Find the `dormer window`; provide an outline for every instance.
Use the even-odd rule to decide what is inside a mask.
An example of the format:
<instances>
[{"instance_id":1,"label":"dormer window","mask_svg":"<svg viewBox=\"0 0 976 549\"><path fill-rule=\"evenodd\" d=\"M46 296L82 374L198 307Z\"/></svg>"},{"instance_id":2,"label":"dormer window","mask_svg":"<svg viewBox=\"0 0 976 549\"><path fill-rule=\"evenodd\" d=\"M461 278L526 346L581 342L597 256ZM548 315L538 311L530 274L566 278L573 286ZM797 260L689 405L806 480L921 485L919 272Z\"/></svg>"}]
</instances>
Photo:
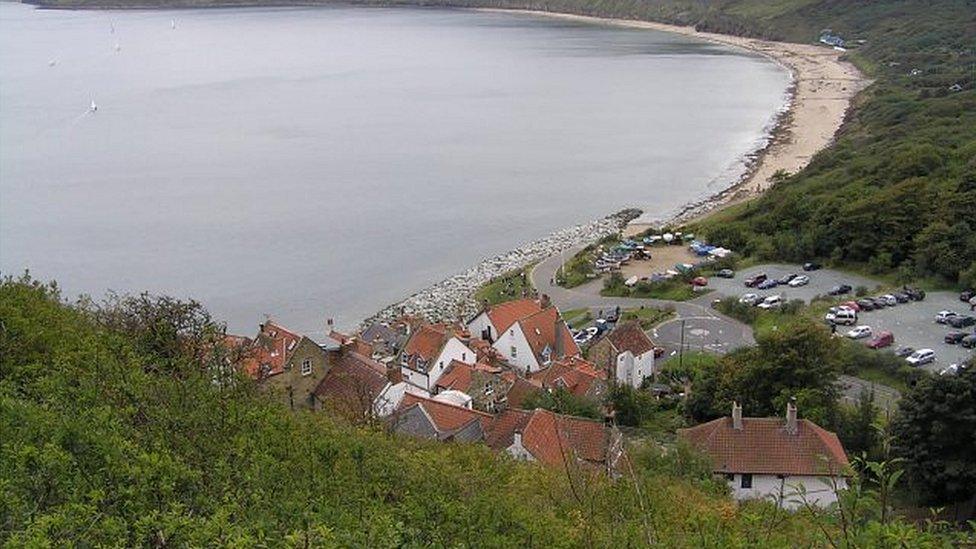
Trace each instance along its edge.
<instances>
[{"instance_id":1,"label":"dormer window","mask_svg":"<svg viewBox=\"0 0 976 549\"><path fill-rule=\"evenodd\" d=\"M408 366L409 364L409 355L405 353L401 355L401 365L404 366Z\"/></svg>"}]
</instances>

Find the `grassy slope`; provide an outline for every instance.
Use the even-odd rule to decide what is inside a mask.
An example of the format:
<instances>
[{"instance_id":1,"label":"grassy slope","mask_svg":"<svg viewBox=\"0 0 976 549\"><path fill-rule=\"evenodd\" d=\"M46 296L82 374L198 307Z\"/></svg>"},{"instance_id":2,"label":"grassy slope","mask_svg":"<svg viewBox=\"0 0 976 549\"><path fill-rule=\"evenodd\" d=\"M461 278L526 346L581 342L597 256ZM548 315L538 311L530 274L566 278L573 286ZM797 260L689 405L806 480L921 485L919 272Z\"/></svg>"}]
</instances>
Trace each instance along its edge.
<instances>
[{"instance_id":1,"label":"grassy slope","mask_svg":"<svg viewBox=\"0 0 976 549\"><path fill-rule=\"evenodd\" d=\"M825 543L809 515L775 516L767 505L736 507L720 494L699 467L635 452L633 475L618 483L574 471L571 475L499 458L482 445L421 443L384 434L381 430L338 425L322 414L290 413L255 393L249 382L224 387L213 384L197 362L149 353L144 349L183 349L183 345L165 346L167 330L147 332L138 340L96 323L90 315L59 303L54 293L44 287L6 282L0 285L0 427L0 545L25 546L95 545L100 546L338 546L343 547L454 546L510 547L643 546L651 539L668 547L817 544Z\"/></svg>"}]
</instances>

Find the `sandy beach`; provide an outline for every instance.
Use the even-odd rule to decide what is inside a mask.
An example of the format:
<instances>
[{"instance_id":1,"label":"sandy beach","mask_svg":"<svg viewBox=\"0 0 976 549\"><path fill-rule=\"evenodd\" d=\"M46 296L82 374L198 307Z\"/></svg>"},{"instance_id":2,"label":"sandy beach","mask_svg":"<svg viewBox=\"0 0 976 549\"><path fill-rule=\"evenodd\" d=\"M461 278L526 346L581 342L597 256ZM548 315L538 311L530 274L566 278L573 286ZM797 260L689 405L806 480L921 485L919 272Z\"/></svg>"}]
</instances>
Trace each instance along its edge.
<instances>
[{"instance_id":1,"label":"sandy beach","mask_svg":"<svg viewBox=\"0 0 976 549\"><path fill-rule=\"evenodd\" d=\"M841 60L842 52L823 46L770 41L697 31L693 28L651 22L605 18L524 10L487 10L512 12L636 28L650 29L675 33L746 50L765 56L787 68L791 72L790 105L778 121L765 148L752 154L747 172L737 181L731 181L725 190L705 200L688 205L664 223L688 223L726 206L758 196L772 185L772 176L781 170L793 174L804 168L815 154L829 145L843 122L854 96L871 83L851 63ZM646 220L639 218L626 227L625 235L636 234L648 228L664 224L659 220Z\"/></svg>"}]
</instances>

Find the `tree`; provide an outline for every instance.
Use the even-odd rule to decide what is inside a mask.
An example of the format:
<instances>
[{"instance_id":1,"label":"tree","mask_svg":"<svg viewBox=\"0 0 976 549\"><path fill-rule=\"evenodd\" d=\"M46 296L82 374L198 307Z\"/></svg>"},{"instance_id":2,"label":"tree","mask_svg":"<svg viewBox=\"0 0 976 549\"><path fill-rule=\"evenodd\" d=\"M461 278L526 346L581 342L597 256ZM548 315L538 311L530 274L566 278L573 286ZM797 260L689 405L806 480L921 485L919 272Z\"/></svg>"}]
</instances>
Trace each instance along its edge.
<instances>
[{"instance_id":1,"label":"tree","mask_svg":"<svg viewBox=\"0 0 976 549\"><path fill-rule=\"evenodd\" d=\"M903 459L907 477L924 503L937 505L956 503L976 497L976 401L976 368L971 366L956 375L931 376L923 379L903 398L892 424L892 452Z\"/></svg>"},{"instance_id":2,"label":"tree","mask_svg":"<svg viewBox=\"0 0 976 549\"><path fill-rule=\"evenodd\" d=\"M550 391L544 390L533 392L523 403L524 408L529 410L540 408L562 414L595 419L602 418L598 404L586 398L577 396L560 387Z\"/></svg>"}]
</instances>

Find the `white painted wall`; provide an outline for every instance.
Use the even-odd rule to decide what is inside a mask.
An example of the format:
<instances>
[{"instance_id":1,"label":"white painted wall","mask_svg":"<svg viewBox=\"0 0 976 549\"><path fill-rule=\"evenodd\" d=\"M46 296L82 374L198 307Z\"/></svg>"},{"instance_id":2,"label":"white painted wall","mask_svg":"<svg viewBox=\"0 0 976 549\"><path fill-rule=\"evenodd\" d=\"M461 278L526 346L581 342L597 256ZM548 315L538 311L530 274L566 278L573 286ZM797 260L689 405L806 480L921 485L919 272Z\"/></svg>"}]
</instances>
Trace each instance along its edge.
<instances>
[{"instance_id":1,"label":"white painted wall","mask_svg":"<svg viewBox=\"0 0 976 549\"><path fill-rule=\"evenodd\" d=\"M513 444L506 449L506 452L515 458L520 460L531 461L535 461L534 456L522 445L521 433L515 433Z\"/></svg>"},{"instance_id":2,"label":"white painted wall","mask_svg":"<svg viewBox=\"0 0 976 549\"><path fill-rule=\"evenodd\" d=\"M804 486L806 493L806 500L812 504L825 508L837 500L833 487L833 482L830 477L822 476L787 476L781 479L775 475L760 475L754 474L752 480L752 488L748 489L741 488L741 474L735 474L732 480L728 481L733 497L739 501L753 499L766 499L775 502L779 501L783 508L793 510L802 506L797 488L798 484ZM838 488L846 489L846 479L837 476L836 481Z\"/></svg>"},{"instance_id":3,"label":"white painted wall","mask_svg":"<svg viewBox=\"0 0 976 549\"><path fill-rule=\"evenodd\" d=\"M625 351L617 355L615 372L616 378L619 383L628 385L634 388L640 388L645 378L652 377L654 373L654 354L652 350L635 357L631 351Z\"/></svg>"},{"instance_id":4,"label":"white painted wall","mask_svg":"<svg viewBox=\"0 0 976 549\"><path fill-rule=\"evenodd\" d=\"M400 404L403 398L408 393L427 398L431 395L428 392L404 382L394 384L388 384L374 402L373 406L375 415L380 418L388 416L393 413Z\"/></svg>"},{"instance_id":5,"label":"white painted wall","mask_svg":"<svg viewBox=\"0 0 976 549\"><path fill-rule=\"evenodd\" d=\"M522 373L539 371L540 366L523 332L520 324L516 323L500 336L493 346L501 355L504 359L515 367ZM515 357L511 353L513 346L516 350Z\"/></svg>"},{"instance_id":6,"label":"white painted wall","mask_svg":"<svg viewBox=\"0 0 976 549\"><path fill-rule=\"evenodd\" d=\"M428 367L429 382L428 391L435 387L438 380L454 359L465 364L473 365L476 361L476 353L469 348L456 337L451 337L443 347L440 353Z\"/></svg>"},{"instance_id":7,"label":"white painted wall","mask_svg":"<svg viewBox=\"0 0 976 549\"><path fill-rule=\"evenodd\" d=\"M498 338L497 330L492 323L488 314L483 311L472 320L467 326L468 331L472 337L481 338L484 330L489 328L492 341Z\"/></svg>"}]
</instances>

